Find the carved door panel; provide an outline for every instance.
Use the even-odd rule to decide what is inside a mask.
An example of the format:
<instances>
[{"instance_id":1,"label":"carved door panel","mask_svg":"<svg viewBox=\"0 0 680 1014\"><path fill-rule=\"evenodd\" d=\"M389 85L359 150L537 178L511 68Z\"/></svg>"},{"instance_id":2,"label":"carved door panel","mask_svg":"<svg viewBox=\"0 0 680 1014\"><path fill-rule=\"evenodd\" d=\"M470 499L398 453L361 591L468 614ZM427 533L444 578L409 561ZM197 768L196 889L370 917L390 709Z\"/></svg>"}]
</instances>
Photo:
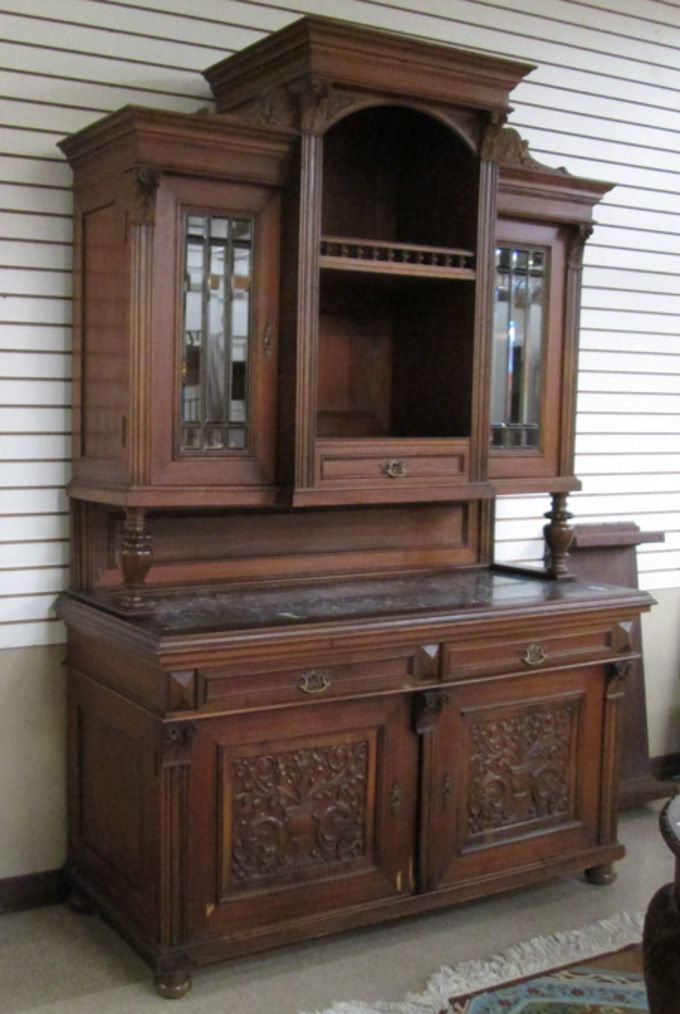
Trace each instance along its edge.
<instances>
[{"instance_id":1,"label":"carved door panel","mask_svg":"<svg viewBox=\"0 0 680 1014\"><path fill-rule=\"evenodd\" d=\"M477 881L512 870L526 873L550 860L586 852L598 845L600 800L603 764L604 667L589 666L568 671L555 671L453 687L436 729L432 733L430 777L429 852L425 853L424 886L431 888Z\"/></svg>"},{"instance_id":2,"label":"carved door panel","mask_svg":"<svg viewBox=\"0 0 680 1014\"><path fill-rule=\"evenodd\" d=\"M410 727L410 710L405 696L386 697L237 716L202 723L195 742L192 769L191 863L192 937L264 931L323 918L323 913L371 904L411 891L418 745Z\"/></svg>"}]
</instances>

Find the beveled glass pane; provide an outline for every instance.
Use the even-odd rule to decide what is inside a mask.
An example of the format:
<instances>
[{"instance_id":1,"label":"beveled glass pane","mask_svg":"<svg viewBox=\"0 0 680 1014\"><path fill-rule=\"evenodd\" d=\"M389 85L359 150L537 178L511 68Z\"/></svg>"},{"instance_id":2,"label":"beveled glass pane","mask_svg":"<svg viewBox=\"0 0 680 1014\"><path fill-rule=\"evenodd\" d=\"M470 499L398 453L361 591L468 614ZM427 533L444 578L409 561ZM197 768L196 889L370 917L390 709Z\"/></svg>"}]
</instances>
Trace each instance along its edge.
<instances>
[{"instance_id":1,"label":"beveled glass pane","mask_svg":"<svg viewBox=\"0 0 680 1014\"><path fill-rule=\"evenodd\" d=\"M249 220L191 212L185 216L184 254L184 300L182 330L182 360L180 450L189 453L212 453L248 449L248 369L251 326L251 296L253 223Z\"/></svg>"},{"instance_id":2,"label":"beveled glass pane","mask_svg":"<svg viewBox=\"0 0 680 1014\"><path fill-rule=\"evenodd\" d=\"M528 247L499 247L496 251L496 277L493 324L492 386L491 405L492 416L491 437L492 447L502 449L535 448L541 444L541 403L546 305L547 254L545 250Z\"/></svg>"}]
</instances>

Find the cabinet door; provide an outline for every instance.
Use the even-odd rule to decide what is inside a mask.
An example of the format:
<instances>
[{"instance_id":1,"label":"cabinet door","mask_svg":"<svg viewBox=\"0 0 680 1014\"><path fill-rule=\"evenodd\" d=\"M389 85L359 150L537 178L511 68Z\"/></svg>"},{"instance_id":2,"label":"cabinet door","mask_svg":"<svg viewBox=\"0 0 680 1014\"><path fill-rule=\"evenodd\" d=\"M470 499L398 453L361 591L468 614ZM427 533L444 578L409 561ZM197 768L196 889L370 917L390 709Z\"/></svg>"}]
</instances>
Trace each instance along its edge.
<instances>
[{"instance_id":1,"label":"cabinet door","mask_svg":"<svg viewBox=\"0 0 680 1014\"><path fill-rule=\"evenodd\" d=\"M192 937L230 936L237 941L240 934L272 940L282 931L297 936L323 931L324 918L333 926L333 914L352 907L355 913L411 890L417 756L415 738L410 728L408 700L401 695L208 720L201 724L194 743L191 794Z\"/></svg>"},{"instance_id":2,"label":"cabinet door","mask_svg":"<svg viewBox=\"0 0 680 1014\"><path fill-rule=\"evenodd\" d=\"M153 351L152 372L151 476L153 485L258 486L274 484L278 314L279 202L277 191L262 187L174 177L162 178L157 197L154 255Z\"/></svg>"},{"instance_id":3,"label":"cabinet door","mask_svg":"<svg viewBox=\"0 0 680 1014\"><path fill-rule=\"evenodd\" d=\"M562 225L499 220L495 255L496 271L494 296L489 476L500 483L503 490L540 488L541 482L559 477L569 479L573 470L573 386L575 382L576 344L576 316L567 312L568 294L576 301L575 256L569 257L570 231Z\"/></svg>"},{"instance_id":4,"label":"cabinet door","mask_svg":"<svg viewBox=\"0 0 680 1014\"><path fill-rule=\"evenodd\" d=\"M480 681L452 688L435 733L430 774L432 781L427 883L431 888L468 883L480 885L470 893L484 893L483 883L518 871L517 883L531 878L531 870L583 854L583 867L596 864L593 854L599 843L603 760L604 672L603 666L587 666L569 671L556 671L499 680Z\"/></svg>"}]
</instances>

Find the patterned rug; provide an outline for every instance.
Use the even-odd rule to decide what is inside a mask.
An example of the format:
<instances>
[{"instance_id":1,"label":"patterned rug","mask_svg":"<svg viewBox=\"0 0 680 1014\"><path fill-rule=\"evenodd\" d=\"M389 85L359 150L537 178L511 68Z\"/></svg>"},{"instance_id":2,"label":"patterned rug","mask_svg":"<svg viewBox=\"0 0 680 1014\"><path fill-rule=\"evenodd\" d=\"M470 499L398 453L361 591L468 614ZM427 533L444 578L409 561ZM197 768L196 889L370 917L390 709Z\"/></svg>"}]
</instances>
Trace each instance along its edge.
<instances>
[{"instance_id":1,"label":"patterned rug","mask_svg":"<svg viewBox=\"0 0 680 1014\"><path fill-rule=\"evenodd\" d=\"M553 973L532 978L510 986L452 1000L445 1014L534 1014L647 1014L648 1010L645 987L641 974L597 968L597 960L593 965L567 968Z\"/></svg>"},{"instance_id":2,"label":"patterned rug","mask_svg":"<svg viewBox=\"0 0 680 1014\"><path fill-rule=\"evenodd\" d=\"M639 959L631 961L629 955L619 959L613 952L626 953L641 940L643 915L621 913L593 925L533 939L502 952L485 961L467 961L453 968L445 967L432 977L423 993L413 994L398 1002L367 1002L355 1000L338 1003L320 1014L647 1014L648 1008Z\"/></svg>"}]
</instances>

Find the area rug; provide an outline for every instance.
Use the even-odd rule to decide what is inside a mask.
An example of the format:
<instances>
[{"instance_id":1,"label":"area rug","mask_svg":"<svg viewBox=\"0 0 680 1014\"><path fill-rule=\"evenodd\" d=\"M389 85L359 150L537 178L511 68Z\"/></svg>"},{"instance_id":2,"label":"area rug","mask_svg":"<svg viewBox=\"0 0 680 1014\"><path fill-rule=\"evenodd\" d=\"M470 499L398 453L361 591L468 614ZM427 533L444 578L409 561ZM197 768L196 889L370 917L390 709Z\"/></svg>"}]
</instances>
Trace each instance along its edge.
<instances>
[{"instance_id":1,"label":"area rug","mask_svg":"<svg viewBox=\"0 0 680 1014\"><path fill-rule=\"evenodd\" d=\"M467 961L453 968L443 967L431 980L423 993L410 995L400 1002L340 1002L318 1014L521 1014L646 1014L648 1007L641 975L604 969L572 967L641 942L643 915L621 913L613 917L589 926L533 939L504 951L484 961Z\"/></svg>"},{"instance_id":2,"label":"area rug","mask_svg":"<svg viewBox=\"0 0 680 1014\"><path fill-rule=\"evenodd\" d=\"M507 987L499 987L464 997L453 998L443 1014L649 1014L643 975L598 967L598 958L590 966L574 966L519 982Z\"/></svg>"}]
</instances>

